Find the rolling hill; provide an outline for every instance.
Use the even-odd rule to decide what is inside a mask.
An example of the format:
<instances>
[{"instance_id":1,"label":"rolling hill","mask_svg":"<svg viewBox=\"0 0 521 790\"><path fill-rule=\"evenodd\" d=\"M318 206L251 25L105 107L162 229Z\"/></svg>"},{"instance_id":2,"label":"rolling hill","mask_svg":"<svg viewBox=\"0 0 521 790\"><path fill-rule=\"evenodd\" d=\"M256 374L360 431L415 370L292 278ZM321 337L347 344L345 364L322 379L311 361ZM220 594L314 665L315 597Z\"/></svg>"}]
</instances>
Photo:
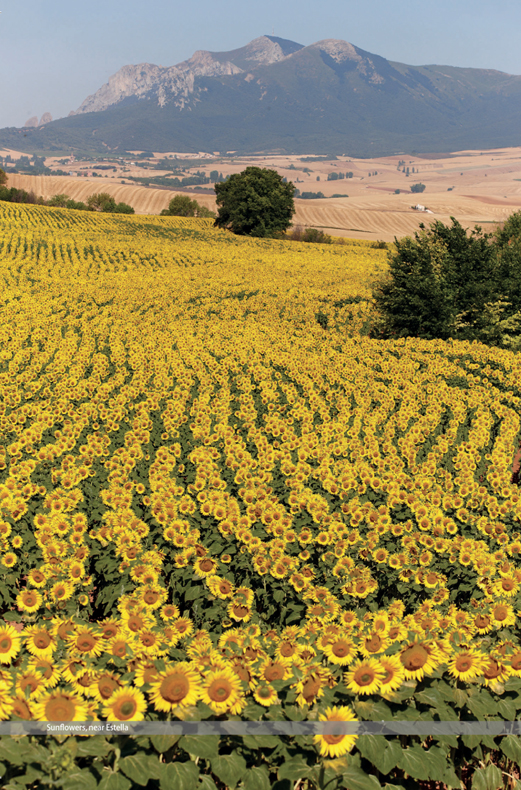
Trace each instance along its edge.
<instances>
[{"instance_id":1,"label":"rolling hill","mask_svg":"<svg viewBox=\"0 0 521 790\"><path fill-rule=\"evenodd\" d=\"M190 59L169 69L149 64L124 67L68 117L31 129L0 129L0 145L11 148L51 152L65 148L100 152L133 150L184 151L323 153L347 153L359 157L382 156L404 151L422 153L519 145L521 138L521 77L490 70L431 65L412 66L387 60L344 41L328 39L306 46L271 36L263 36L234 51L218 53L199 51Z\"/></svg>"}]
</instances>

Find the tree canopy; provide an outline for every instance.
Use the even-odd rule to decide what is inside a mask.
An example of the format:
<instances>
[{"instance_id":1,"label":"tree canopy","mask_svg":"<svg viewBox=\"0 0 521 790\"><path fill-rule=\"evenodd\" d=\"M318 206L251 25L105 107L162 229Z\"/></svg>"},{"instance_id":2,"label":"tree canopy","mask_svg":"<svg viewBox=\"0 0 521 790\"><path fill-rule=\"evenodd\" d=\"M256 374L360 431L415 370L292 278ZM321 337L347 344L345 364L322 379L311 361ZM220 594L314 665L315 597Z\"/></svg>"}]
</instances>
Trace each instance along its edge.
<instances>
[{"instance_id":1,"label":"tree canopy","mask_svg":"<svg viewBox=\"0 0 521 790\"><path fill-rule=\"evenodd\" d=\"M294 185L290 182L284 183L282 175L273 170L251 166L239 173L234 174L227 180L214 186L217 198L218 211L215 226L228 229L239 235L248 235L258 237L271 237L288 229L295 211L294 202Z\"/></svg>"},{"instance_id":2,"label":"tree canopy","mask_svg":"<svg viewBox=\"0 0 521 790\"><path fill-rule=\"evenodd\" d=\"M450 227L436 220L428 229L422 224L414 236L395 240L394 251L389 251L389 271L375 281L373 295L379 316L378 330L385 337L414 336L428 338L476 340L517 348L518 328L521 324L521 211L510 217L501 229L494 234L484 233L478 225L470 233L452 216Z\"/></svg>"},{"instance_id":3,"label":"tree canopy","mask_svg":"<svg viewBox=\"0 0 521 790\"><path fill-rule=\"evenodd\" d=\"M4 170L0 168L0 187L5 185L7 182L7 176Z\"/></svg>"}]
</instances>

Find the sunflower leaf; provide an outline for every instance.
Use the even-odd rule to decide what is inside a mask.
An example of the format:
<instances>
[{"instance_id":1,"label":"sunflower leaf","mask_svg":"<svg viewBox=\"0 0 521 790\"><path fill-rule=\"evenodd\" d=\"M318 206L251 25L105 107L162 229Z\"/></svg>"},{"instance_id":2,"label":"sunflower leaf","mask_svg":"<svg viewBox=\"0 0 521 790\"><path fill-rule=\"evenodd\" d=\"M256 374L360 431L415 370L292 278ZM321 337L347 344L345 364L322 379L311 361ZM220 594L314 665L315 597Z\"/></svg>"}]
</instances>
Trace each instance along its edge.
<instances>
[{"instance_id":1,"label":"sunflower leaf","mask_svg":"<svg viewBox=\"0 0 521 790\"><path fill-rule=\"evenodd\" d=\"M521 765L521 743L518 736L508 735L502 739L500 746L501 750L506 757L517 765Z\"/></svg>"},{"instance_id":2,"label":"sunflower leaf","mask_svg":"<svg viewBox=\"0 0 521 790\"><path fill-rule=\"evenodd\" d=\"M189 754L208 759L218 755L219 739L219 735L208 735L203 738L196 736L183 736L180 740L178 745Z\"/></svg>"},{"instance_id":3,"label":"sunflower leaf","mask_svg":"<svg viewBox=\"0 0 521 790\"><path fill-rule=\"evenodd\" d=\"M246 762L243 757L236 753L229 755L221 755L210 759L212 772L226 785L233 790L246 773Z\"/></svg>"},{"instance_id":4,"label":"sunflower leaf","mask_svg":"<svg viewBox=\"0 0 521 790\"><path fill-rule=\"evenodd\" d=\"M264 765L260 767L254 767L247 772L244 781L243 786L244 790L271 790L271 784L268 771Z\"/></svg>"},{"instance_id":5,"label":"sunflower leaf","mask_svg":"<svg viewBox=\"0 0 521 790\"><path fill-rule=\"evenodd\" d=\"M162 764L161 768L160 783L161 790L192 790L197 785L199 777L199 771L194 762L189 761L184 763L178 762Z\"/></svg>"},{"instance_id":6,"label":"sunflower leaf","mask_svg":"<svg viewBox=\"0 0 521 790\"><path fill-rule=\"evenodd\" d=\"M158 758L153 755L147 755L144 751L136 754L127 756L121 759L119 763L119 767L124 774L134 782L142 786L147 786L149 779L158 779L160 774L160 764Z\"/></svg>"},{"instance_id":7,"label":"sunflower leaf","mask_svg":"<svg viewBox=\"0 0 521 790\"><path fill-rule=\"evenodd\" d=\"M278 779L288 779L295 782L308 776L310 772L310 767L305 759L301 756L296 756L284 762L284 763L278 770Z\"/></svg>"}]
</instances>

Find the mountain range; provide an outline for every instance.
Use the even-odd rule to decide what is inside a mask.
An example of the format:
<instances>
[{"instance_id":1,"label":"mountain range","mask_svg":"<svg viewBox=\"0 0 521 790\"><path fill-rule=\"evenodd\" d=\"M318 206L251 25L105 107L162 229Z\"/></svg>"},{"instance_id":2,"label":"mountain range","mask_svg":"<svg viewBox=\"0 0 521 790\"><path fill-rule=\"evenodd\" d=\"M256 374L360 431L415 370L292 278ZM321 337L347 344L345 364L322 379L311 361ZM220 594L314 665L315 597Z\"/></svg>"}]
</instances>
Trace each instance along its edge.
<instances>
[{"instance_id":1,"label":"mountain range","mask_svg":"<svg viewBox=\"0 0 521 790\"><path fill-rule=\"evenodd\" d=\"M8 128L0 130L0 146L50 152L66 148L101 152L154 151L265 153L345 153L359 158L402 153L429 153L520 145L521 141L521 77L492 70L433 65L413 66L387 60L341 40L326 39L307 46L272 36L261 36L243 47L229 52L197 51L190 59L171 67L143 64L125 66L66 118L23 130Z\"/></svg>"}]
</instances>

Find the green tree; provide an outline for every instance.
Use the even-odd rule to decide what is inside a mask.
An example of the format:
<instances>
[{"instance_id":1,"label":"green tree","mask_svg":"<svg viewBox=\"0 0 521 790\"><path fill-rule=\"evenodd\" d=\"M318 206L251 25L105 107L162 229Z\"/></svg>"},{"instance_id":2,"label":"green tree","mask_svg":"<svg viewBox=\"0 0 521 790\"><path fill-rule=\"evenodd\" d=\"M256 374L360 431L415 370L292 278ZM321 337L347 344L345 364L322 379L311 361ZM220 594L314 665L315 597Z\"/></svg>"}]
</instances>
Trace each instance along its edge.
<instances>
[{"instance_id":1,"label":"green tree","mask_svg":"<svg viewBox=\"0 0 521 790\"><path fill-rule=\"evenodd\" d=\"M231 175L227 181L215 184L214 188L217 196L218 213L215 222L216 227L227 228L239 235L248 235L258 237L272 237L288 229L295 211L294 202L294 185L290 182L284 183L281 175L273 170L251 166L240 173Z\"/></svg>"},{"instance_id":2,"label":"green tree","mask_svg":"<svg viewBox=\"0 0 521 790\"><path fill-rule=\"evenodd\" d=\"M47 202L47 205L51 207L66 207L67 203L70 199L69 196L63 193L53 195Z\"/></svg>"},{"instance_id":3,"label":"green tree","mask_svg":"<svg viewBox=\"0 0 521 790\"><path fill-rule=\"evenodd\" d=\"M135 213L133 208L129 205L123 202L117 203L113 197L108 193L95 193L88 198L87 203L88 210L101 212L114 213L120 213L131 214Z\"/></svg>"},{"instance_id":4,"label":"green tree","mask_svg":"<svg viewBox=\"0 0 521 790\"><path fill-rule=\"evenodd\" d=\"M0 187L3 186L5 186L7 182L7 176L4 170L2 169L0 169Z\"/></svg>"},{"instance_id":5,"label":"green tree","mask_svg":"<svg viewBox=\"0 0 521 790\"><path fill-rule=\"evenodd\" d=\"M497 301L497 271L495 250L490 234L484 234L478 226L469 234L455 218L451 218L452 226L447 226L437 220L427 230L423 224L414 236L395 241L395 251L389 251L389 272L374 283L373 294L380 317L379 329L384 336L415 336L429 338L487 339L489 330L487 306Z\"/></svg>"},{"instance_id":6,"label":"green tree","mask_svg":"<svg viewBox=\"0 0 521 790\"><path fill-rule=\"evenodd\" d=\"M422 183L417 183L412 185L410 189L412 193L421 193L425 190L426 186Z\"/></svg>"},{"instance_id":7,"label":"green tree","mask_svg":"<svg viewBox=\"0 0 521 790\"><path fill-rule=\"evenodd\" d=\"M102 212L110 212L116 207L116 200L108 193L95 193L87 199L88 210Z\"/></svg>"},{"instance_id":8,"label":"green tree","mask_svg":"<svg viewBox=\"0 0 521 790\"><path fill-rule=\"evenodd\" d=\"M168 208L161 212L161 216L176 216L191 217L214 218L216 214L205 207L200 205L196 200L192 200L188 195L176 195L170 202Z\"/></svg>"}]
</instances>

